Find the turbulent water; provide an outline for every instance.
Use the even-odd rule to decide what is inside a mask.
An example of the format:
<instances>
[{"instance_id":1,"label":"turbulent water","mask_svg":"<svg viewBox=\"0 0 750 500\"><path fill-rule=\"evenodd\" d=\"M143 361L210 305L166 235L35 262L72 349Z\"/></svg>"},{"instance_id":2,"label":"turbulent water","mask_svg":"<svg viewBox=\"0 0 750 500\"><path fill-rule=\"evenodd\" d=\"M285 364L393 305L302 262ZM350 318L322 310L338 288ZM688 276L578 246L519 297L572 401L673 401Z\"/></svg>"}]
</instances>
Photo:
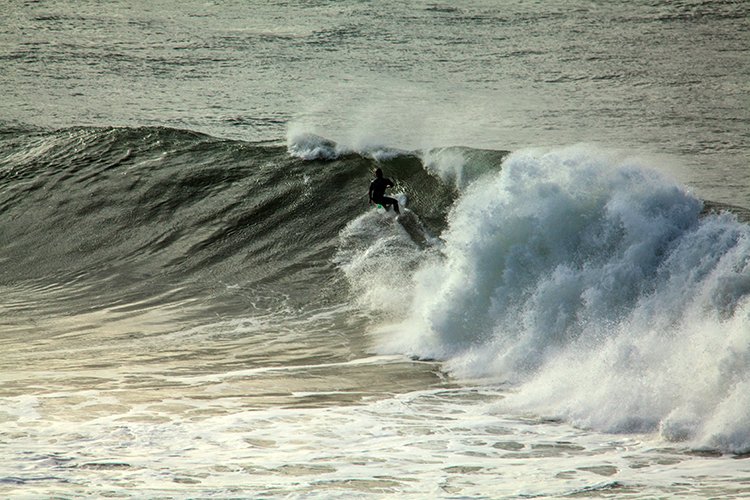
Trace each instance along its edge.
<instances>
[{"instance_id":1,"label":"turbulent water","mask_svg":"<svg viewBox=\"0 0 750 500\"><path fill-rule=\"evenodd\" d=\"M744 497L750 493L750 182L748 166L748 4L741 2L466 2L461 4L326 2L125 3L61 2L11 2L0 36L2 106L0 116L0 490L3 497L292 498ZM367 187L377 166L394 180L402 215L368 204Z\"/></svg>"}]
</instances>

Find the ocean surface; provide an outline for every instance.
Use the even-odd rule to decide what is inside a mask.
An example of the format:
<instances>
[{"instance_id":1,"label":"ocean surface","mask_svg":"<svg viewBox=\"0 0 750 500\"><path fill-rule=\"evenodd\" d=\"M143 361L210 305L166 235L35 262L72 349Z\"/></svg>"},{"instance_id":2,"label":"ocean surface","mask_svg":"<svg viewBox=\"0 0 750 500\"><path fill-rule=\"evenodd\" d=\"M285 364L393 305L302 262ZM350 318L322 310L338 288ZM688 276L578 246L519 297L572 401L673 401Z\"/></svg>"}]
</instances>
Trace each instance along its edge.
<instances>
[{"instance_id":1,"label":"ocean surface","mask_svg":"<svg viewBox=\"0 0 750 500\"><path fill-rule=\"evenodd\" d=\"M10 1L3 4L0 47L0 497L15 498L747 498L750 485L750 2L724 0L377 2L353 1ZM377 166L394 181L402 215L368 205L367 187Z\"/></svg>"}]
</instances>

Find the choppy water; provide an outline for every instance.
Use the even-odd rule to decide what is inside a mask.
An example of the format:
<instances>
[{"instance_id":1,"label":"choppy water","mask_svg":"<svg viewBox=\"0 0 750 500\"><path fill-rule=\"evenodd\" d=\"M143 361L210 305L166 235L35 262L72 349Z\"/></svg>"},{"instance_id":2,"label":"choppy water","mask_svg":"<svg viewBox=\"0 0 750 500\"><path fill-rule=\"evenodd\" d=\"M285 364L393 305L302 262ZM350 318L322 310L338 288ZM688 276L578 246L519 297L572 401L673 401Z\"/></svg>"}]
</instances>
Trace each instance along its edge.
<instances>
[{"instance_id":1,"label":"choppy water","mask_svg":"<svg viewBox=\"0 0 750 500\"><path fill-rule=\"evenodd\" d=\"M750 400L750 250L748 152L748 3L687 1L608 4L573 2L361 3L357 2L175 3L12 2L0 35L2 105L0 120L0 494L14 497L410 497L414 498L613 497L745 497L750 491ZM397 182L393 192L405 207L401 217L367 206L366 188L376 165Z\"/></svg>"}]
</instances>

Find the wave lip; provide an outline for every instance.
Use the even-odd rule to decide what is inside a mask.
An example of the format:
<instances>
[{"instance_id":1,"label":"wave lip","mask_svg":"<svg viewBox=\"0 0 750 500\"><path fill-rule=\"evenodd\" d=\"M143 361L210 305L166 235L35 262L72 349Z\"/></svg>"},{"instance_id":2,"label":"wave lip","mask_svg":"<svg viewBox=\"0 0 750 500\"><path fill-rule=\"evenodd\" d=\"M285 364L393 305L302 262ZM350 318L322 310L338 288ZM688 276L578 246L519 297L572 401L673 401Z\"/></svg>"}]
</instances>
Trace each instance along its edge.
<instances>
[{"instance_id":1,"label":"wave lip","mask_svg":"<svg viewBox=\"0 0 750 500\"><path fill-rule=\"evenodd\" d=\"M339 147L335 142L316 135L311 133L296 133L288 137L287 144L288 151L291 156L305 160L335 160L348 151Z\"/></svg>"},{"instance_id":2,"label":"wave lip","mask_svg":"<svg viewBox=\"0 0 750 500\"><path fill-rule=\"evenodd\" d=\"M287 134L287 151L293 157L308 161L319 160L325 161L336 160L349 155L357 155L378 162L388 161L403 156L415 156L414 152L386 146L376 140L364 138L360 138L350 142L338 142L318 135L297 126L290 128Z\"/></svg>"}]
</instances>

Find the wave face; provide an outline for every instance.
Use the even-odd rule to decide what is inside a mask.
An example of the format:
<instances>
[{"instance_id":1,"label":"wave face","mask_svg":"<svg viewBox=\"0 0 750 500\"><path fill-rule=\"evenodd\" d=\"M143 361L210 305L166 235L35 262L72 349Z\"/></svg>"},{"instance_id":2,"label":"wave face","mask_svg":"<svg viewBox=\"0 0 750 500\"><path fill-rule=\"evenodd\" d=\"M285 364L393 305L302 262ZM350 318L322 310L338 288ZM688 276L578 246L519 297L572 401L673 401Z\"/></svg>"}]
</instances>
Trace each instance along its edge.
<instances>
[{"instance_id":1,"label":"wave face","mask_svg":"<svg viewBox=\"0 0 750 500\"><path fill-rule=\"evenodd\" d=\"M259 288L276 280L294 280L307 273L312 280L319 267L325 268L328 240L337 230L326 215L331 208L316 202L315 183L334 175L345 184L358 176L356 162L343 172L318 171L288 157L284 148L220 140L187 131L159 128L82 128L48 132L8 131L4 136L0 169L0 212L2 216L2 252L14 265L3 268L2 281L9 284L33 281L91 285L96 282L99 305L141 300L177 289L175 299L214 293L222 283ZM81 297L82 308L93 301L91 295ZM307 259L310 265L299 269L302 260Z\"/></svg>"},{"instance_id":2,"label":"wave face","mask_svg":"<svg viewBox=\"0 0 750 500\"><path fill-rule=\"evenodd\" d=\"M581 147L548 153L517 153L463 189L450 214L440 245L417 257L409 256L412 273L409 279L383 278L378 265L367 278L362 276L369 268L357 265L349 279L370 307L403 315L379 330L381 350L443 360L447 369L459 378L492 378L518 387L503 406L569 420L581 426L611 432L647 432L659 429L665 438L739 452L750 451L750 346L750 228L730 213L703 213L703 203L671 180L650 169ZM378 240L363 251L377 256ZM386 293L400 283L399 294ZM386 290L372 289L382 281Z\"/></svg>"},{"instance_id":3,"label":"wave face","mask_svg":"<svg viewBox=\"0 0 750 500\"><path fill-rule=\"evenodd\" d=\"M335 283L342 279L332 261L342 229L350 218L368 209L366 190L376 159L351 153L326 161L300 159L278 144L222 140L189 131L164 128L76 128L52 131L5 128L0 137L0 251L6 264L0 272L0 285L27 291L44 291L44 298L33 306L68 312L160 299L161 303L192 299L227 313L245 311L251 294L253 306L275 308L281 300L296 305L325 300L344 300L347 292ZM397 176L405 193L434 189L424 200L415 195L412 203L428 224L443 225L452 192L425 171L417 157L403 154L384 163ZM435 198L446 198L434 208Z\"/></svg>"}]
</instances>

